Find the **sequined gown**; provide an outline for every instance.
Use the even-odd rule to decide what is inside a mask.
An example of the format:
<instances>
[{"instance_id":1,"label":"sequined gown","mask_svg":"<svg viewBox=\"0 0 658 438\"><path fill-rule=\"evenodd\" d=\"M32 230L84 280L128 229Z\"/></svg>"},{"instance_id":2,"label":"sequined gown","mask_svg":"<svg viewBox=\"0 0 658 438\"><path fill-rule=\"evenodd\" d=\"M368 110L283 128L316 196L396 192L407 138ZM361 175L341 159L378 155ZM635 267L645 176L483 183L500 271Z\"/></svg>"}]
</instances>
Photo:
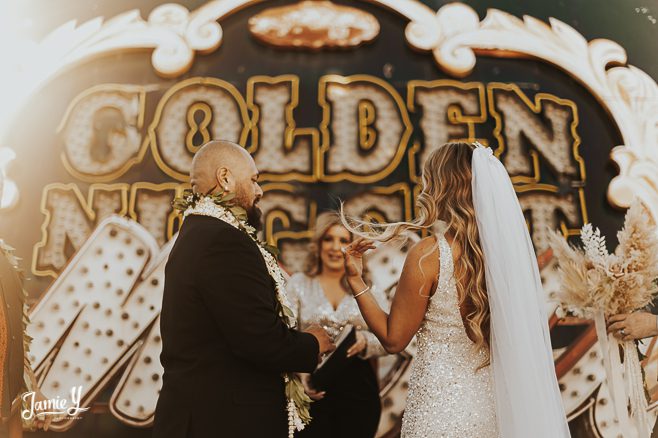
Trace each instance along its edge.
<instances>
[{"instance_id":1,"label":"sequined gown","mask_svg":"<svg viewBox=\"0 0 658 438\"><path fill-rule=\"evenodd\" d=\"M401 438L498 438L494 393L491 368L476 369L486 357L485 351L475 349L473 342L467 336L459 310L456 285L453 275L453 260L450 246L443 235L439 234L440 271L437 289L431 298L423 321L417 335L418 352L413 360L406 408L404 413Z\"/></svg>"}]
</instances>

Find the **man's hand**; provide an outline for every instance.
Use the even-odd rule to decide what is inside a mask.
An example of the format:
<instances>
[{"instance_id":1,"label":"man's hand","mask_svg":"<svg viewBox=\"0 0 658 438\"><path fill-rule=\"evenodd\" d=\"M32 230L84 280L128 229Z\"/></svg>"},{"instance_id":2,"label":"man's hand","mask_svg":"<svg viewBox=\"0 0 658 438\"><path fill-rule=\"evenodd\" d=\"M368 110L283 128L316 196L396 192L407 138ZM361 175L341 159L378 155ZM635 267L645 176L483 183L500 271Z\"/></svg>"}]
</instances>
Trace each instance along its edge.
<instances>
[{"instance_id":1,"label":"man's hand","mask_svg":"<svg viewBox=\"0 0 658 438\"><path fill-rule=\"evenodd\" d=\"M319 345L319 353L320 357L336 349L335 345L327 333L326 330L316 325L314 325L307 328L305 332L311 334L317 338Z\"/></svg>"},{"instance_id":2,"label":"man's hand","mask_svg":"<svg viewBox=\"0 0 658 438\"><path fill-rule=\"evenodd\" d=\"M608 326L607 331L620 339L625 341L645 338L658 335L657 316L647 312L634 312L636 313L614 315L608 319Z\"/></svg>"}]
</instances>

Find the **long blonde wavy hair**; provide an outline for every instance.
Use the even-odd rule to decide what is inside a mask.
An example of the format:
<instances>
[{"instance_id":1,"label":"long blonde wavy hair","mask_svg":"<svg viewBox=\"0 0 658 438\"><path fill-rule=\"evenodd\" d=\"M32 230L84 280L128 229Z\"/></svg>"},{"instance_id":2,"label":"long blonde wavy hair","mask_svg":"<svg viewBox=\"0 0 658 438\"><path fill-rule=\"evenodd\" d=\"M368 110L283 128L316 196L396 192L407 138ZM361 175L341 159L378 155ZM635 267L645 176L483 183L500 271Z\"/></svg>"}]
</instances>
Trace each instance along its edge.
<instances>
[{"instance_id":1,"label":"long blonde wavy hair","mask_svg":"<svg viewBox=\"0 0 658 438\"><path fill-rule=\"evenodd\" d=\"M460 306L463 311L466 331L477 347L489 349L490 317L489 303L486 289L484 256L481 247L473 203L471 180L471 162L474 146L465 142L447 143L433 151L428 157L424 165L422 174L423 188L418 197L416 205L417 216L412 222L380 223L373 223L347 217L341 209L341 218L343 223L353 234L373 240L387 242L404 236L406 231L431 230L437 221L441 220L447 223L446 232L453 237L453 243L460 249L460 255L455 264L455 276ZM490 364L488 358L482 366ZM430 256L431 252L422 257Z\"/></svg>"}]
</instances>

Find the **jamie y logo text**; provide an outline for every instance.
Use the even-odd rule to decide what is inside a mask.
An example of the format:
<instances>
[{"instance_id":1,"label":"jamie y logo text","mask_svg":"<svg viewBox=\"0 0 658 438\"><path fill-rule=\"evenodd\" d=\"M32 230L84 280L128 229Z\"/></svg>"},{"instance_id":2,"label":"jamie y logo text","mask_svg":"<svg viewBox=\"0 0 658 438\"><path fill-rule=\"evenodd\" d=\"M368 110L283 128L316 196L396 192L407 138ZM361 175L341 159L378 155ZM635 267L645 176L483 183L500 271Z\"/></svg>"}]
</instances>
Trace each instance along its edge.
<instances>
[{"instance_id":1,"label":"jamie y logo text","mask_svg":"<svg viewBox=\"0 0 658 438\"><path fill-rule=\"evenodd\" d=\"M56 398L38 400L35 396L35 391L23 393L22 398L27 408L22 410L22 418L25 420L30 420L37 416L44 416L49 415L58 416L75 417L80 413L87 411L89 407L80 407L82 386L78 386L71 388L71 395L70 399L57 396Z\"/></svg>"}]
</instances>

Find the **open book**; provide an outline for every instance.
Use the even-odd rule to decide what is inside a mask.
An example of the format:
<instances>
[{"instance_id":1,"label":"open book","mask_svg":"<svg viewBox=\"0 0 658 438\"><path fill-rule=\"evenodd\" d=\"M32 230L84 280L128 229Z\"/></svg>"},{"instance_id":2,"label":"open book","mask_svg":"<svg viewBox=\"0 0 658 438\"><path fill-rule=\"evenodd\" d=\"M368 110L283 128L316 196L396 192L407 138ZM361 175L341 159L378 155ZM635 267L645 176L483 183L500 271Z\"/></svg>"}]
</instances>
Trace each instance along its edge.
<instances>
[{"instance_id":1,"label":"open book","mask_svg":"<svg viewBox=\"0 0 658 438\"><path fill-rule=\"evenodd\" d=\"M317 367L311 376L311 382L315 390L324 390L334 380L339 377L342 372L352 358L347 358L347 351L356 341L356 331L353 325L347 324L343 329L335 341L336 349L325 357Z\"/></svg>"}]
</instances>

